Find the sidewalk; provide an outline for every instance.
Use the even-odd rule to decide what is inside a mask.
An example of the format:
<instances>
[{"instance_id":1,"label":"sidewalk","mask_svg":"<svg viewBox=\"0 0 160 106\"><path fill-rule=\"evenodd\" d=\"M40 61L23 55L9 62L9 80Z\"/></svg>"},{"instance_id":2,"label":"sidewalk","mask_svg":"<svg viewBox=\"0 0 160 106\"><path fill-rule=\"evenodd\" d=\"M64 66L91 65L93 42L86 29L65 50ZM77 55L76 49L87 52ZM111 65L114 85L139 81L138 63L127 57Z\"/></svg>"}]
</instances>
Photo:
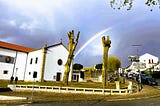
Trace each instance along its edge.
<instances>
[{"instance_id":1,"label":"sidewalk","mask_svg":"<svg viewBox=\"0 0 160 106\"><path fill-rule=\"evenodd\" d=\"M24 97L20 97L12 96L8 96L0 95L0 100L26 100L26 98Z\"/></svg>"}]
</instances>

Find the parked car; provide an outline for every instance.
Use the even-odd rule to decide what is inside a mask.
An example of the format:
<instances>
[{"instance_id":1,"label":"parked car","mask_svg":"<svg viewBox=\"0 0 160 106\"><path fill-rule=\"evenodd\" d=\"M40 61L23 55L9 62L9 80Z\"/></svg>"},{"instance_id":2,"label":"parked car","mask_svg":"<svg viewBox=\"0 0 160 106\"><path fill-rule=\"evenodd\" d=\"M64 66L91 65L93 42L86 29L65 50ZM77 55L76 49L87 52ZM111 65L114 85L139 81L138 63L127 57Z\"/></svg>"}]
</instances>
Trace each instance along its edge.
<instances>
[{"instance_id":1,"label":"parked car","mask_svg":"<svg viewBox=\"0 0 160 106\"><path fill-rule=\"evenodd\" d=\"M140 77L141 75L141 79L146 79L144 78L149 77L145 74L141 74Z\"/></svg>"},{"instance_id":2,"label":"parked car","mask_svg":"<svg viewBox=\"0 0 160 106\"><path fill-rule=\"evenodd\" d=\"M146 77L145 83L149 85L158 85L158 84L154 78L148 77L147 79Z\"/></svg>"}]
</instances>

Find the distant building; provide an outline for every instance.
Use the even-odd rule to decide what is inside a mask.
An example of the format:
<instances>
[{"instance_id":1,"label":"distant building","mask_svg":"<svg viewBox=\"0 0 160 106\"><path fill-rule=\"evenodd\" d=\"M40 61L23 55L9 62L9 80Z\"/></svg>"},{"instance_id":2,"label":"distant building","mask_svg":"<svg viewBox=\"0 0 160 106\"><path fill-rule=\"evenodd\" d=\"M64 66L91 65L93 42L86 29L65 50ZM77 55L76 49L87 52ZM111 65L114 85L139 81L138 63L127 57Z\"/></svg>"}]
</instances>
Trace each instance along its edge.
<instances>
[{"instance_id":1,"label":"distant building","mask_svg":"<svg viewBox=\"0 0 160 106\"><path fill-rule=\"evenodd\" d=\"M85 70L80 69L82 70L75 70L73 69L72 77L72 81L79 82L84 82L84 74Z\"/></svg>"},{"instance_id":2,"label":"distant building","mask_svg":"<svg viewBox=\"0 0 160 106\"><path fill-rule=\"evenodd\" d=\"M64 70L64 66L67 60L68 55L68 51L66 47L61 43L50 46L44 45L47 46L36 50L31 48L21 46L4 42L0 41L0 79L9 80L10 80L11 76L16 77L18 77L19 80L29 81L33 81L33 75L35 75L35 80L38 81L46 80L47 81L62 81L63 77ZM69 77L69 81L71 81L71 77Z\"/></svg>"},{"instance_id":3,"label":"distant building","mask_svg":"<svg viewBox=\"0 0 160 106\"><path fill-rule=\"evenodd\" d=\"M150 68L152 68L157 65L158 61L158 57L152 55L148 53L146 53L140 56L139 57L139 61L132 61L131 65L128 67L127 68L126 70L125 68L126 72L133 73L137 73L140 69L140 71L144 71Z\"/></svg>"},{"instance_id":4,"label":"distant building","mask_svg":"<svg viewBox=\"0 0 160 106\"><path fill-rule=\"evenodd\" d=\"M156 63L158 64L156 65L152 68L151 67L151 71L160 71L160 63Z\"/></svg>"},{"instance_id":5,"label":"distant building","mask_svg":"<svg viewBox=\"0 0 160 106\"><path fill-rule=\"evenodd\" d=\"M154 66L158 63L158 57L152 55L148 53L144 53L146 54L140 56L139 58L140 62L145 63L146 64L146 68L150 68Z\"/></svg>"}]
</instances>

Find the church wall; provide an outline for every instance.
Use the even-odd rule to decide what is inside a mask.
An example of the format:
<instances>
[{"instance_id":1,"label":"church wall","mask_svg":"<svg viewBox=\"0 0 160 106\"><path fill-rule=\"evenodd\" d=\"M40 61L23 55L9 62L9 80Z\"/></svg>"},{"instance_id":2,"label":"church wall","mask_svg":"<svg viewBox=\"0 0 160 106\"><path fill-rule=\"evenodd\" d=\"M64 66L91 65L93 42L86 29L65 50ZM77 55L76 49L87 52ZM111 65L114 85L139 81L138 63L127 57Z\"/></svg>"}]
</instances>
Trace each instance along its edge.
<instances>
[{"instance_id":1,"label":"church wall","mask_svg":"<svg viewBox=\"0 0 160 106\"><path fill-rule=\"evenodd\" d=\"M6 49L0 48L0 79L10 80L10 78L13 74L14 79L17 76L19 80L23 80L24 76L25 66L26 61L27 53L25 53L13 50ZM8 60L5 59L9 58L8 59Z\"/></svg>"},{"instance_id":2,"label":"church wall","mask_svg":"<svg viewBox=\"0 0 160 106\"><path fill-rule=\"evenodd\" d=\"M29 54L21 52L17 52L16 64L15 65L14 74L15 78L17 76L19 80L24 80L24 75L26 67L26 65L27 55Z\"/></svg>"},{"instance_id":3,"label":"church wall","mask_svg":"<svg viewBox=\"0 0 160 106\"><path fill-rule=\"evenodd\" d=\"M35 78L36 81L40 81L41 75L42 61L42 49L40 49L29 53L28 56L27 62L27 66L25 74L25 81L33 81L34 80L33 76L34 72L37 72L37 78Z\"/></svg>"},{"instance_id":4,"label":"church wall","mask_svg":"<svg viewBox=\"0 0 160 106\"><path fill-rule=\"evenodd\" d=\"M48 50L46 56L46 62L44 75L44 79L48 81L58 81L56 80L60 81L58 80L62 81L63 77L64 70L64 66L67 60L68 55L68 51L67 50L64 46L60 45L59 45L57 46L56 46L48 48Z\"/></svg>"},{"instance_id":5,"label":"church wall","mask_svg":"<svg viewBox=\"0 0 160 106\"><path fill-rule=\"evenodd\" d=\"M36 81L40 81L41 78L42 64L43 50L41 49L30 52L29 53L12 50L8 49L0 48L0 79L6 80L10 80L11 76L16 77L18 77L18 80L31 81L33 81L34 80L33 75L34 72L37 72L37 78L35 78ZM49 81L62 81L63 79L64 71L64 67L68 57L68 50L62 45L64 44L56 44L58 45L49 46L47 50L46 57L45 65L44 70L44 80ZM69 81L71 81L71 74L72 70L71 69L69 76ZM6 62L6 57L10 57L9 61ZM71 63L71 67L72 69L72 65Z\"/></svg>"}]
</instances>

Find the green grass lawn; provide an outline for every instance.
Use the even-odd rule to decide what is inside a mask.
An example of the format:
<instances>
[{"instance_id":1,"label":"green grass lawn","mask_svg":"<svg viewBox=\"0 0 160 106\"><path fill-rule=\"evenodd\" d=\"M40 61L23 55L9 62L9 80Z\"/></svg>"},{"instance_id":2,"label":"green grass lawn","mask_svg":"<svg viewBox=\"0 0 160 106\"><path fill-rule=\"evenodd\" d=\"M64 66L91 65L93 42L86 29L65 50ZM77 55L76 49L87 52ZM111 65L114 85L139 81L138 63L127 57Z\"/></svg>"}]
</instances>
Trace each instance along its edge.
<instances>
[{"instance_id":1,"label":"green grass lawn","mask_svg":"<svg viewBox=\"0 0 160 106\"><path fill-rule=\"evenodd\" d=\"M9 82L9 80L0 80L0 88L4 88L8 86Z\"/></svg>"},{"instance_id":2,"label":"green grass lawn","mask_svg":"<svg viewBox=\"0 0 160 106\"><path fill-rule=\"evenodd\" d=\"M46 81L48 82L35 82L35 85L48 86L54 86L69 87L74 87L89 88L103 88L102 83L98 82L69 82L68 86L64 86L62 82ZM9 84L11 83L7 80L0 80L0 87L7 87L8 83ZM25 85L31 85L34 83L32 82L17 81L19 82L16 84ZM107 88L110 89L115 89L116 87L114 82L111 82ZM127 84L120 84L121 88L123 88L127 87Z\"/></svg>"}]
</instances>

